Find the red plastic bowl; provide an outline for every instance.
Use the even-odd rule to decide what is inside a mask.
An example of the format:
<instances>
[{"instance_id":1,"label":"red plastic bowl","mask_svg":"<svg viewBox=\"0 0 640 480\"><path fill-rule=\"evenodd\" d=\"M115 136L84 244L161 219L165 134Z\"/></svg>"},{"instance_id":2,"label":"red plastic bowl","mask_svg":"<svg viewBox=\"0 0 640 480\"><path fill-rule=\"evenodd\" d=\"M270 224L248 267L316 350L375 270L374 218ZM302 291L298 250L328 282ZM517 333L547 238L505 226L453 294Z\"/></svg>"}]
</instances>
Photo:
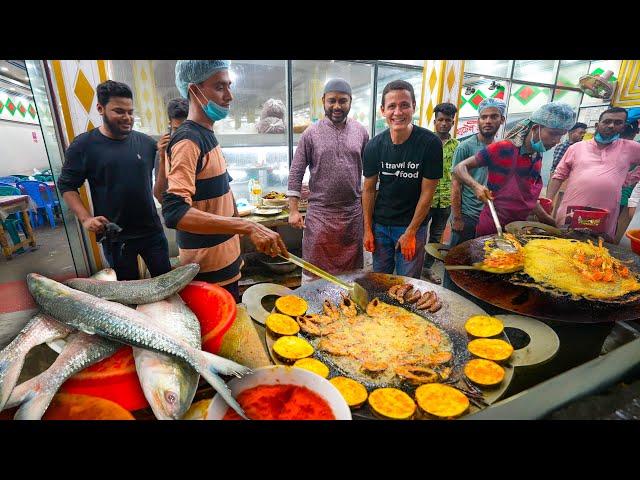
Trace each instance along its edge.
<instances>
[{"instance_id":1,"label":"red plastic bowl","mask_svg":"<svg viewBox=\"0 0 640 480\"><path fill-rule=\"evenodd\" d=\"M625 233L626 237L630 239L631 247L632 251L637 254L640 255L640 229L633 229L635 230L630 230Z\"/></svg>"},{"instance_id":2,"label":"red plastic bowl","mask_svg":"<svg viewBox=\"0 0 640 480\"><path fill-rule=\"evenodd\" d=\"M124 346L111 356L81 371L66 381L61 388L60 392L95 396L113 401L129 411L133 411L145 408L149 406L139 382L132 353L132 347Z\"/></svg>"},{"instance_id":3,"label":"red plastic bowl","mask_svg":"<svg viewBox=\"0 0 640 480\"><path fill-rule=\"evenodd\" d=\"M538 200L542 207L548 214L552 213L553 206L553 202L549 199L544 197L540 197Z\"/></svg>"},{"instance_id":4,"label":"red plastic bowl","mask_svg":"<svg viewBox=\"0 0 640 480\"><path fill-rule=\"evenodd\" d=\"M200 281L193 281L182 290L179 294L201 323L202 349L208 352L216 354L220 348L224 335L232 325L236 317L236 304L232 295L225 289L217 285Z\"/></svg>"}]
</instances>

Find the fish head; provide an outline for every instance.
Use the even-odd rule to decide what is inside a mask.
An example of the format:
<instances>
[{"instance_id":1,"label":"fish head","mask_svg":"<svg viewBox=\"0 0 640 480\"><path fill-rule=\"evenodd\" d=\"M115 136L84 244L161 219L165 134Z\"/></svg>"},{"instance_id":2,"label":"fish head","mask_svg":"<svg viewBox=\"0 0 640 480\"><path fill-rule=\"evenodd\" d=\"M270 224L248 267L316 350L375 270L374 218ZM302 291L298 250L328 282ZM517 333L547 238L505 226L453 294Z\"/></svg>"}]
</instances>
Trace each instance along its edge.
<instances>
[{"instance_id":1,"label":"fish head","mask_svg":"<svg viewBox=\"0 0 640 480\"><path fill-rule=\"evenodd\" d=\"M29 273L27 276L26 281L29 291L35 296L39 293L41 294L45 292L51 294L69 296L70 288L63 285L56 281L36 273Z\"/></svg>"},{"instance_id":2,"label":"fish head","mask_svg":"<svg viewBox=\"0 0 640 480\"><path fill-rule=\"evenodd\" d=\"M175 372L174 374L168 375L164 375L157 377L152 392L154 412L158 418L178 420L182 418L190 406L194 396L197 383L189 382L182 374L182 372Z\"/></svg>"}]
</instances>

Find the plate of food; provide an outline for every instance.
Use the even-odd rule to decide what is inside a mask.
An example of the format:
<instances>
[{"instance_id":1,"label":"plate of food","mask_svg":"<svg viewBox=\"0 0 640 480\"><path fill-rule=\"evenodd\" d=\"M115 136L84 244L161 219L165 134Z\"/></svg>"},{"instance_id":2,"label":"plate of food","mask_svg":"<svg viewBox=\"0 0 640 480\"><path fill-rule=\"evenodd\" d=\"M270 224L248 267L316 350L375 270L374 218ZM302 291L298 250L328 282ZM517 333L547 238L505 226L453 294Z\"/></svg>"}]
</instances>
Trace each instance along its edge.
<instances>
[{"instance_id":1,"label":"plate of food","mask_svg":"<svg viewBox=\"0 0 640 480\"><path fill-rule=\"evenodd\" d=\"M263 215L265 216L276 215L282 212L283 209L280 207L259 207L261 208L256 208L253 213L257 215Z\"/></svg>"},{"instance_id":2,"label":"plate of food","mask_svg":"<svg viewBox=\"0 0 640 480\"><path fill-rule=\"evenodd\" d=\"M272 191L262 197L263 201L263 205L269 207L283 207L288 204L288 199L284 193Z\"/></svg>"}]
</instances>

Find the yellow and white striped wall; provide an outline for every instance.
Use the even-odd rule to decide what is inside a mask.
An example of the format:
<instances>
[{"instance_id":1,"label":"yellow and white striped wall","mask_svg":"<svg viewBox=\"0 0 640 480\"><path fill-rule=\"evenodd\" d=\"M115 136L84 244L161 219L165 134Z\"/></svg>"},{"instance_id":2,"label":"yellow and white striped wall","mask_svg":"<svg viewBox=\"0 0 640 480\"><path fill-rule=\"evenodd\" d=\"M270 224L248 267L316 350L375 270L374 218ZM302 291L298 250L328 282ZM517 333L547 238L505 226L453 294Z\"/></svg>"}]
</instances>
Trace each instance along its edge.
<instances>
[{"instance_id":1,"label":"yellow and white striped wall","mask_svg":"<svg viewBox=\"0 0 640 480\"><path fill-rule=\"evenodd\" d=\"M141 130L152 135L158 135L164 133L166 123L162 99L156 87L153 61L149 60L136 60L132 62L134 81L133 89L135 110L140 119L141 125Z\"/></svg>"},{"instance_id":2,"label":"yellow and white striped wall","mask_svg":"<svg viewBox=\"0 0 640 480\"><path fill-rule=\"evenodd\" d=\"M462 87L464 70L464 60L425 60L423 71L423 76L419 126L433 130L434 112L434 107L440 103L448 102L460 107L460 92ZM454 137L457 127L457 116L453 131Z\"/></svg>"},{"instance_id":3,"label":"yellow and white striped wall","mask_svg":"<svg viewBox=\"0 0 640 480\"><path fill-rule=\"evenodd\" d=\"M51 64L57 87L57 93L60 103L65 125L65 134L69 145L77 135L101 125L102 121L97 109L96 86L107 79L106 65L104 60L52 60ZM104 264L101 252L98 246L93 232L88 232L90 241L91 251L87 252L93 271L102 269ZM85 207L92 210L86 185L81 187L80 194Z\"/></svg>"},{"instance_id":4,"label":"yellow and white striped wall","mask_svg":"<svg viewBox=\"0 0 640 480\"><path fill-rule=\"evenodd\" d=\"M623 60L621 66L616 89L612 103L615 107L635 107L640 106L640 60Z\"/></svg>"}]
</instances>

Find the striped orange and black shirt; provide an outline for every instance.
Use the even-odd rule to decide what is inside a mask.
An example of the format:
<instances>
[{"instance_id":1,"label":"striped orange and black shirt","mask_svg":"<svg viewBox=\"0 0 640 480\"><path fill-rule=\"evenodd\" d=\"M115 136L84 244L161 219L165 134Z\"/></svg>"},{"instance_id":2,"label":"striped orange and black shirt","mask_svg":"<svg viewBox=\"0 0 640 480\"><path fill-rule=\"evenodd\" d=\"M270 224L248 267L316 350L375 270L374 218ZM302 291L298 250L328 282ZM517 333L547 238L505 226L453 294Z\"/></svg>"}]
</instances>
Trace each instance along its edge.
<instances>
[{"instance_id":1,"label":"striped orange and black shirt","mask_svg":"<svg viewBox=\"0 0 640 480\"><path fill-rule=\"evenodd\" d=\"M234 216L234 202L229 183L231 179L219 144L213 132L193 121L187 120L177 129L168 146L166 164L168 188L163 196L162 209L166 227L175 228L181 219L191 207L213 214L230 217ZM177 229L177 240L181 264L196 263L200 264L200 273L197 278L221 285L232 283L240 278L241 261L239 236L230 234L196 234Z\"/></svg>"}]
</instances>

